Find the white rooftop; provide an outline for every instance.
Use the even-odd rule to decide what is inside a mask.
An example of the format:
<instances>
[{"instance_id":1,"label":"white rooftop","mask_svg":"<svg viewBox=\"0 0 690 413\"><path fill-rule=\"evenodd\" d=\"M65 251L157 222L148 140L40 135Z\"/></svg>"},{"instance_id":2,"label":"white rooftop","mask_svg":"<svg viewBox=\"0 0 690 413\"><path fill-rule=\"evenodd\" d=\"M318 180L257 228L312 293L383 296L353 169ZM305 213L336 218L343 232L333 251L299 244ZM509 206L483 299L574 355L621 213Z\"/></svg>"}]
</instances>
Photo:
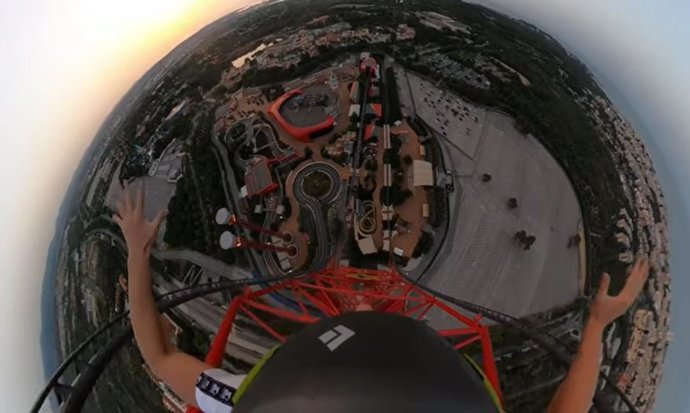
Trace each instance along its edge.
<instances>
[{"instance_id":1,"label":"white rooftop","mask_svg":"<svg viewBox=\"0 0 690 413\"><path fill-rule=\"evenodd\" d=\"M414 160L412 165L413 173L413 184L415 187L420 186L433 186L434 184L433 169L431 163L426 161L420 160Z\"/></svg>"}]
</instances>

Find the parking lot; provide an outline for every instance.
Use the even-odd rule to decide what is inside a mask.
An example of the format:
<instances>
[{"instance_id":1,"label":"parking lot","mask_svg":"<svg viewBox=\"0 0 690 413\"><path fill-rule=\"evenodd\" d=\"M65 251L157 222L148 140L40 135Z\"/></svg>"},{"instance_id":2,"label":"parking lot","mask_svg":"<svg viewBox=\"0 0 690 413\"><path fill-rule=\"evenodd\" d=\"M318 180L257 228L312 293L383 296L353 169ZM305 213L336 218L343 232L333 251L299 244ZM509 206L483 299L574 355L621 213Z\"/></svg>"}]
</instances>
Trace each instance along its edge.
<instances>
[{"instance_id":1,"label":"parking lot","mask_svg":"<svg viewBox=\"0 0 690 413\"><path fill-rule=\"evenodd\" d=\"M512 117L475 106L415 76L410 76L410 91L402 91L401 97L408 96L407 105L433 129L442 145L447 169L451 170L456 188L462 187L450 194L450 225L447 237L436 259L422 278L428 286L459 298L519 317L540 312L572 302L581 293L579 285L580 267L578 248L568 248L569 238L577 234L581 219L579 203L567 177L556 161L535 138L523 135L514 128ZM525 251L513 237L520 230L537 238L531 248ZM507 205L510 198L516 198L517 208L512 209ZM453 114L459 107L466 114L461 117ZM443 324L443 320L431 315L432 322Z\"/></svg>"},{"instance_id":2,"label":"parking lot","mask_svg":"<svg viewBox=\"0 0 690 413\"><path fill-rule=\"evenodd\" d=\"M138 189L143 183L145 191L145 216L150 219L154 217L158 211L167 209L169 202L175 191L176 187L175 178L181 177L182 165L182 161L180 153L181 147L181 142L175 142L166 149L156 164L155 171L151 170L154 176L145 176L134 179L130 184L133 189ZM114 174L106 196L106 205L113 210L116 210L117 201L120 197L122 192L118 178L119 174L119 166L117 170Z\"/></svg>"}]
</instances>

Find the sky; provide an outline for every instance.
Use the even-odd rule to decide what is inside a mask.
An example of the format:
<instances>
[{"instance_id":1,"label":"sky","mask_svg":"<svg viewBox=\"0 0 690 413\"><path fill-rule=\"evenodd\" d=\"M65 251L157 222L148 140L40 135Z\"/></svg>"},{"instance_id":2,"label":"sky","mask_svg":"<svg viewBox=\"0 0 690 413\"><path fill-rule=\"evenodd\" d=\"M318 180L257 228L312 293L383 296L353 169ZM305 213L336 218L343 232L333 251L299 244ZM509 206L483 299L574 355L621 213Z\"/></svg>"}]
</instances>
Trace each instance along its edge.
<instances>
[{"instance_id":1,"label":"sky","mask_svg":"<svg viewBox=\"0 0 690 413\"><path fill-rule=\"evenodd\" d=\"M4 130L0 145L0 177L2 181L0 207L0 261L3 265L3 287L0 291L0 366L0 399L7 410L26 411L44 382L39 342L40 324L40 293L46 257L60 203L78 163L101 123L125 92L144 72L176 45L212 20L257 0L121 0L116 2L87 0L27 0L10 2L0 1L0 83L0 124ZM683 302L682 292L690 290L687 271L690 261L679 248L690 243L690 192L679 185L690 180L690 168L685 160L690 156L690 82L683 76L690 71L690 24L690 3L683 0L579 0L481 0L483 4L528 21L554 36L592 68L610 95L643 134L660 175L671 215L671 245L674 296L672 326L678 335L667 360L666 372L656 411L690 413L690 386L682 374L690 369L690 299Z\"/></svg>"}]
</instances>

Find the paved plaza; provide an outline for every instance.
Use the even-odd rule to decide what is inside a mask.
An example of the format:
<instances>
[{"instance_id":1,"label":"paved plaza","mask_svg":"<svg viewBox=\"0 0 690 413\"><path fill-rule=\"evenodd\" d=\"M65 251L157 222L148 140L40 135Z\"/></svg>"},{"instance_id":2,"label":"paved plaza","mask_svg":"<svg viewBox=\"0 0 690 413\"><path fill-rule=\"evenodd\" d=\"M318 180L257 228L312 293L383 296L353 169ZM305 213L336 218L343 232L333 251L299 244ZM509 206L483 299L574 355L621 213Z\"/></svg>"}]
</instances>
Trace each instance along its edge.
<instances>
[{"instance_id":1,"label":"paved plaza","mask_svg":"<svg viewBox=\"0 0 690 413\"><path fill-rule=\"evenodd\" d=\"M140 177L133 180L130 184L133 190L138 190L141 185L144 185L145 197L144 214L148 219L152 219L159 211L167 209L171 198L175 192L176 188L176 184L170 177L175 175L175 172L182 169L182 160L180 152L181 148L181 144L177 141L168 147L161 157L155 169L151 171L154 175ZM106 205L113 210L117 210L117 201L121 196L122 190L119 180L119 174L120 166L113 175L106 197Z\"/></svg>"},{"instance_id":2,"label":"paved plaza","mask_svg":"<svg viewBox=\"0 0 690 413\"><path fill-rule=\"evenodd\" d=\"M580 254L577 247L568 247L569 238L578 233L581 222L581 214L575 192L561 167L535 138L523 135L515 129L512 118L500 113L474 106L418 77L409 75L409 83L399 77L402 89L401 97L408 113L415 113L431 127L442 145L447 169L451 170L456 189L450 196L450 223L448 235L436 259L423 276L423 282L430 287L456 297L519 317L540 312L572 302L580 293ZM536 237L534 245L526 252L513 237L521 229ZM518 205L514 210L508 207L509 198L516 198ZM483 182L482 174L490 174L490 182ZM444 322L432 315L431 320L434 324ZM453 110L463 112L463 117L453 114Z\"/></svg>"}]
</instances>

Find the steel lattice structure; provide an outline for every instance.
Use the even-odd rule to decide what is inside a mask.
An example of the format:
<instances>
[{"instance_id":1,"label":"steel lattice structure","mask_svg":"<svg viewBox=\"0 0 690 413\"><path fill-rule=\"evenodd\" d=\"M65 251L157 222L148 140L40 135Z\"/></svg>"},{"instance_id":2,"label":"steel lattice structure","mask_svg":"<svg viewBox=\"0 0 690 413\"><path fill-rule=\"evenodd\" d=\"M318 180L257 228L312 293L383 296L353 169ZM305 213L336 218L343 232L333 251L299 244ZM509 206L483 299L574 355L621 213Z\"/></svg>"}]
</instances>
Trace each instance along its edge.
<instances>
[{"instance_id":1,"label":"steel lattice structure","mask_svg":"<svg viewBox=\"0 0 690 413\"><path fill-rule=\"evenodd\" d=\"M432 309L443 311L457 321L457 328L437 331L440 335L457 340L455 347L461 349L478 341L482 346L484 372L497 393L501 394L488 328L480 323L484 317L515 330L545 349L567 367L570 361L570 350L558 339L508 315L451 297L418 284L393 270L383 271L339 267L312 274L296 273L283 276L237 280L186 288L169 293L159 301L158 308L163 312L198 297L226 290L232 290L237 292L223 320L206 359L212 365L219 366L223 358L226 343L237 315L242 314L250 318L281 342L289 338L273 329L265 321L266 316L277 317L304 324L314 323L323 317L328 317L370 306L373 310L400 314L421 320ZM51 392L58 396L61 413L75 413L80 411L99 377L116 352L133 337L131 326L121 324L128 316L124 313L101 327L67 357L58 368L36 400L30 412L38 413ZM297 305L293 309L283 306L271 305L268 295L276 292L291 296ZM609 383L631 412L637 411L634 405L606 374L599 375ZM61 380L69 367L81 363L80 373L69 385ZM610 404L598 394L594 397L594 405L599 412L611 412ZM477 315L473 318L465 316L447 303ZM86 362L89 348L95 351ZM249 287L269 285L260 290Z\"/></svg>"},{"instance_id":2,"label":"steel lattice structure","mask_svg":"<svg viewBox=\"0 0 690 413\"><path fill-rule=\"evenodd\" d=\"M322 317L334 317L345 313L364 309L401 315L421 320L433 309L444 313L456 324L451 328L436 331L439 335L455 342L454 349L460 350L476 342L481 346L483 371L496 393L501 397L498 373L495 362L488 327L481 323L482 316L478 314L473 318L468 317L431 294L403 278L395 269L385 270L374 270L349 267L335 267L300 278L288 279L260 289L246 288L232 300L222 323L207 355L206 362L214 367L221 367L227 343L236 317L241 314L250 319L281 343L289 338L275 329L267 321L268 317L278 318L301 324L317 323ZM297 304L292 308L270 304L269 296L276 293L289 297ZM187 413L196 413L201 411L190 406Z\"/></svg>"}]
</instances>

